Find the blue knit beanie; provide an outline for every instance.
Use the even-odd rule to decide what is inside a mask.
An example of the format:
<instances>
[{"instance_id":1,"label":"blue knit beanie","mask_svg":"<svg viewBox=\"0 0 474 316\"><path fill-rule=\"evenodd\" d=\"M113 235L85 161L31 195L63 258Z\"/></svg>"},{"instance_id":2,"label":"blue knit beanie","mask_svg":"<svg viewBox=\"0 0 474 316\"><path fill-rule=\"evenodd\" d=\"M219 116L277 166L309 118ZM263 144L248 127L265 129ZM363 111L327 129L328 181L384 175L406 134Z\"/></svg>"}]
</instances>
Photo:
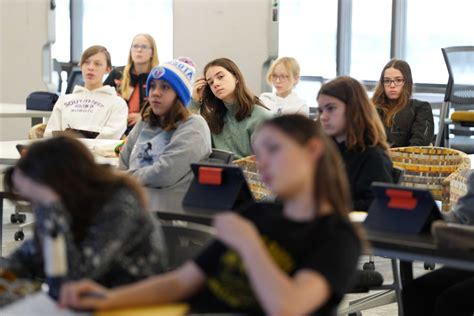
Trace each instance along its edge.
<instances>
[{"instance_id":1,"label":"blue knit beanie","mask_svg":"<svg viewBox=\"0 0 474 316\"><path fill-rule=\"evenodd\" d=\"M179 58L154 67L151 71L147 79L146 88L146 95L149 95L151 80L164 80L171 86L183 104L183 105L187 106L191 98L192 88L195 77L195 66L191 59L184 57Z\"/></svg>"}]
</instances>

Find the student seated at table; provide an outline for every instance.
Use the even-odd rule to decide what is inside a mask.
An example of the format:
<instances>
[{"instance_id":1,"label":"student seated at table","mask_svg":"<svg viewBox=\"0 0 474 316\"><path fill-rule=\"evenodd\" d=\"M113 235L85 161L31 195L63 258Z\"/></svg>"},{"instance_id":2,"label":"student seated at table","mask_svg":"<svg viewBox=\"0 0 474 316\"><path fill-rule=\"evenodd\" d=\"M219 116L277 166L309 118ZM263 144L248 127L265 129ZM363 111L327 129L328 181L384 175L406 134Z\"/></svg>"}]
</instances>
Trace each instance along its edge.
<instances>
[{"instance_id":1,"label":"student seated at table","mask_svg":"<svg viewBox=\"0 0 474 316\"><path fill-rule=\"evenodd\" d=\"M373 102L377 107L386 131L388 141L391 147L418 146L427 146L431 143L434 133L434 121L431 106L428 102L412 99L413 85L412 73L409 64L403 60L393 59L384 66L372 99Z\"/></svg>"},{"instance_id":2,"label":"student seated at table","mask_svg":"<svg viewBox=\"0 0 474 316\"><path fill-rule=\"evenodd\" d=\"M217 239L192 261L186 263L175 271L111 291L88 280L68 284L62 287L60 305L104 309L188 300L194 312L229 312L249 314L294 315L335 315L337 306L347 289L356 267L361 248L358 235L348 218L348 212L351 208L350 195L345 172L340 156L332 141L327 138L315 122L300 115L279 116L265 123L257 130L254 147L262 178L268 187L279 196L282 204L264 203L256 204L239 214L227 212L216 215L213 226L217 229ZM96 292L104 295L103 299L84 298L81 294L86 292Z\"/></svg>"},{"instance_id":3,"label":"student seated at table","mask_svg":"<svg viewBox=\"0 0 474 316\"><path fill-rule=\"evenodd\" d=\"M131 129L141 117L140 112L146 100L146 83L150 70L159 64L156 44L154 38L148 34L137 34L133 39L129 52L127 65L123 67L115 67L111 72L104 82L104 85L109 85L116 88L118 94L127 102L128 108L128 117L127 136Z\"/></svg>"},{"instance_id":4,"label":"student seated at table","mask_svg":"<svg viewBox=\"0 0 474 316\"><path fill-rule=\"evenodd\" d=\"M194 86L190 108L193 111L199 111L201 115L205 118L210 128L212 136L213 147L234 153L236 159L252 155L251 139L258 124L272 116L271 112L267 110L263 104L249 89L239 68L232 60L225 58L219 58L208 63L204 69L204 77L198 78Z\"/></svg>"},{"instance_id":5,"label":"student seated at table","mask_svg":"<svg viewBox=\"0 0 474 316\"><path fill-rule=\"evenodd\" d=\"M106 48L102 46L96 45L86 49L81 56L80 63L81 70L84 81L84 87L80 86L75 86L72 94L61 96L56 103L53 110L44 133L44 137L52 136L52 133L56 131L63 131L69 129L98 133L96 138L103 139L120 139L125 131L127 124L127 106L124 100L117 95L115 89L102 83L103 78L111 69L111 60L110 55Z\"/></svg>"},{"instance_id":6,"label":"student seated at table","mask_svg":"<svg viewBox=\"0 0 474 316\"><path fill-rule=\"evenodd\" d=\"M275 88L275 93L271 92L265 92L260 95L260 99L275 115L290 114L299 114L309 117L309 107L305 100L301 99L293 90L298 83L300 78L300 67L295 58L289 57L282 57L273 62L267 74L267 82Z\"/></svg>"},{"instance_id":7,"label":"student seated at table","mask_svg":"<svg viewBox=\"0 0 474 316\"><path fill-rule=\"evenodd\" d=\"M119 168L130 172L145 186L156 188L168 188L178 191L186 191L192 179L191 163L207 158L211 153L211 138L209 128L206 122L201 116L193 114L187 109L191 96L191 89L194 76L194 68L192 63L189 59L181 58L163 64L152 69L147 80L147 90L148 100L142 111L142 118L131 131L120 155L119 162Z\"/></svg>"},{"instance_id":8,"label":"student seated at table","mask_svg":"<svg viewBox=\"0 0 474 316\"><path fill-rule=\"evenodd\" d=\"M76 139L62 136L34 143L28 149L26 154L6 174L4 180L7 191L15 193L31 202L35 217L34 237L23 242L9 257L0 259L0 270L5 269L22 278L44 279L44 257L43 246L49 229L54 222L64 234L67 253L67 279L76 280L87 277L105 286L113 287L139 280L163 271L167 260L161 228L151 213L145 210L145 196L139 184L129 176L116 173L110 167L96 164L92 153Z\"/></svg>"},{"instance_id":9,"label":"student seated at table","mask_svg":"<svg viewBox=\"0 0 474 316\"><path fill-rule=\"evenodd\" d=\"M341 76L323 85L317 96L319 119L323 129L336 142L345 163L353 198L353 211L367 211L373 199L371 187L372 182L393 182L392 173L392 163L389 157L384 129L374 105L369 101L366 91L360 82L350 77Z\"/></svg>"},{"instance_id":10,"label":"student seated at table","mask_svg":"<svg viewBox=\"0 0 474 316\"><path fill-rule=\"evenodd\" d=\"M447 267L442 268L426 274L405 285L402 292L403 300L404 315L409 316L413 315L420 316L428 315L433 316L443 315L470 316L474 315L474 270L468 271L455 269ZM467 183L468 187L468 191L466 195L460 198L458 202L445 218L446 220L467 225L474 225L474 173L471 173Z\"/></svg>"}]
</instances>

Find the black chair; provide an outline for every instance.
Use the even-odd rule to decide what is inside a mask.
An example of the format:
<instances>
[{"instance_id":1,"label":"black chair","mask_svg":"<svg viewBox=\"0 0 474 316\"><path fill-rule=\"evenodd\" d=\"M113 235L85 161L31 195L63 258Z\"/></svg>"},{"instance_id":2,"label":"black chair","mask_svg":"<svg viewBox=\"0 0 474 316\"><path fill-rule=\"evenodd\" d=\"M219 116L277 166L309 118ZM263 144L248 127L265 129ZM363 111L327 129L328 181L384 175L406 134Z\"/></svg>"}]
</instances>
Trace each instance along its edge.
<instances>
[{"instance_id":1,"label":"black chair","mask_svg":"<svg viewBox=\"0 0 474 316\"><path fill-rule=\"evenodd\" d=\"M83 86L84 84L82 73L79 67L74 67L69 74L68 79L66 91L65 93L68 94L72 93L74 88L76 85Z\"/></svg>"},{"instance_id":2,"label":"black chair","mask_svg":"<svg viewBox=\"0 0 474 316\"><path fill-rule=\"evenodd\" d=\"M392 173L393 183L397 183L396 184L400 183L403 178L405 172L404 170L399 168L393 167L392 169ZM374 271L375 269L375 264L373 258L373 256L369 256L369 261L363 264L363 270L366 271ZM372 282L375 282L375 280L378 280L378 276L372 276L374 277L369 277ZM379 285L383 284L383 278L382 276L382 280ZM364 281L364 277L361 276L362 280L360 281ZM365 277L366 280L368 278L366 277Z\"/></svg>"},{"instance_id":3,"label":"black chair","mask_svg":"<svg viewBox=\"0 0 474 316\"><path fill-rule=\"evenodd\" d=\"M369 260L363 264L363 269L356 271L353 284L354 284L349 293L367 293L371 291L383 291L374 295L370 295L361 299L350 302L350 306L343 311L351 315L356 315L362 310L373 308L396 302L401 290L401 281L397 261L393 259L391 260L392 266L392 271L394 276L394 280L393 284L383 285L384 281L383 275L380 272L376 271L374 259L373 255L369 255ZM393 183L399 183L402 181L405 171L399 168L393 167L392 170Z\"/></svg>"},{"instance_id":4,"label":"black chair","mask_svg":"<svg viewBox=\"0 0 474 316\"><path fill-rule=\"evenodd\" d=\"M34 220L26 223L27 217L26 213L33 213L33 210L31 206L30 202L23 199L18 195L5 192L1 191L0 194L0 206L3 211L3 200L10 200L14 205L14 213L10 217L10 222L13 224L18 224L18 228L14 235L14 240L19 241L23 240L25 236L23 229L34 225ZM0 230L0 234L3 232ZM1 257L1 250L0 255Z\"/></svg>"},{"instance_id":5,"label":"black chair","mask_svg":"<svg viewBox=\"0 0 474 316\"><path fill-rule=\"evenodd\" d=\"M215 238L215 233L213 228L205 225L182 221L166 221L160 220L168 252L168 259L167 270L175 269L187 261L193 258L211 242Z\"/></svg>"},{"instance_id":6,"label":"black chair","mask_svg":"<svg viewBox=\"0 0 474 316\"><path fill-rule=\"evenodd\" d=\"M213 148L212 151L211 155L204 161L209 162L213 162L218 163L231 164L234 159L234 154L231 152L223 150Z\"/></svg>"},{"instance_id":7,"label":"black chair","mask_svg":"<svg viewBox=\"0 0 474 316\"><path fill-rule=\"evenodd\" d=\"M458 46L452 47L442 48L443 56L448 70L449 76L444 99L440 112L439 129L434 146L442 146L449 147L460 150L467 153L474 153L474 138L472 138L474 125L474 46ZM451 108L454 112L449 119ZM450 125L455 127L451 130ZM450 138L451 133L454 137Z\"/></svg>"}]
</instances>

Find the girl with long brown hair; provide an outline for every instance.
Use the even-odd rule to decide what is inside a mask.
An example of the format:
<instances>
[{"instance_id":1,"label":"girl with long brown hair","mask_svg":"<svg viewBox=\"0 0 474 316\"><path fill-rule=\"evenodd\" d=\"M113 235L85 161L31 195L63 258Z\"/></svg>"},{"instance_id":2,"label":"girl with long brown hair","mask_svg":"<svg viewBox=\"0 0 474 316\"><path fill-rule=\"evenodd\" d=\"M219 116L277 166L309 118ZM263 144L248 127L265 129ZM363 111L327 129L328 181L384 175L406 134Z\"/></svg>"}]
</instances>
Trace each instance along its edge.
<instances>
[{"instance_id":1,"label":"girl with long brown hair","mask_svg":"<svg viewBox=\"0 0 474 316\"><path fill-rule=\"evenodd\" d=\"M384 67L381 73L380 78L375 90L372 100L377 107L386 131L387 138L391 147L416 146L427 146L431 143L434 133L434 124L431 106L428 102L412 99L413 83L412 75L410 67L408 63L402 60L391 59Z\"/></svg>"},{"instance_id":2,"label":"girl with long brown hair","mask_svg":"<svg viewBox=\"0 0 474 316\"><path fill-rule=\"evenodd\" d=\"M156 42L152 36L146 33L142 33L136 35L133 39L129 52L127 64L126 66L114 68L104 82L105 85L109 85L116 88L119 95L127 102L128 108L128 123L127 134L140 118L140 112L146 100L146 83L150 70L159 64Z\"/></svg>"},{"instance_id":3,"label":"girl with long brown hair","mask_svg":"<svg viewBox=\"0 0 474 316\"><path fill-rule=\"evenodd\" d=\"M334 315L338 304L347 290L356 267L361 248L361 243L354 228L348 219L348 213L351 208L350 196L346 176L340 156L332 141L326 137L317 123L301 115L289 115L275 118L263 123L256 133L254 145L258 165L264 182L281 200L282 204L266 203L256 204L239 214L231 213L221 213L215 217L214 224L217 231L217 240L210 245L195 259L186 263L175 271L132 285L115 290L109 290L87 280L63 286L60 304L75 307L101 309L189 300L193 312L209 312L281 315ZM97 292L103 299L86 299L83 293Z\"/></svg>"},{"instance_id":4,"label":"girl with long brown hair","mask_svg":"<svg viewBox=\"0 0 474 316\"><path fill-rule=\"evenodd\" d=\"M320 90L317 97L319 117L319 121L324 131L335 140L343 157L348 175L352 193L353 203L353 210L362 211L367 211L373 198L371 187L372 182L393 182L392 173L392 163L388 155L388 146L383 126L375 107L368 98L365 88L356 80L350 77L341 76L323 85Z\"/></svg>"},{"instance_id":5,"label":"girl with long brown hair","mask_svg":"<svg viewBox=\"0 0 474 316\"><path fill-rule=\"evenodd\" d=\"M244 77L237 65L231 60L227 58L219 58L208 63L204 69L204 77L199 78L195 84L190 109L194 111L199 111L209 125L212 135L213 147L233 152L236 158L241 158L252 154L251 139L259 123L272 116L271 112L266 109L261 101L250 91L245 82Z\"/></svg>"},{"instance_id":6,"label":"girl with long brown hair","mask_svg":"<svg viewBox=\"0 0 474 316\"><path fill-rule=\"evenodd\" d=\"M35 223L34 238L25 241L6 259L0 259L0 267L22 278L44 279L45 254L42 249L49 229L55 224L65 237L67 260L67 280L76 280L87 277L95 280L102 285L113 287L139 280L163 271L166 267L166 256L163 238L160 227L153 215L146 210L146 201L144 193L139 184L130 176L116 173L111 167L96 164L90 151L77 139L62 136L40 141L29 146L26 155L19 160L16 165L7 171L3 182L7 191L14 193L31 202L35 215Z\"/></svg>"},{"instance_id":7,"label":"girl with long brown hair","mask_svg":"<svg viewBox=\"0 0 474 316\"><path fill-rule=\"evenodd\" d=\"M149 98L142 111L142 118L131 131L120 155L119 168L130 172L145 186L157 188L168 188L178 192L185 192L192 179L192 174L190 164L206 158L211 154L211 138L209 129L204 119L198 115L191 114L187 108L191 95L191 89L194 76L194 67L190 59L182 58L162 64L152 69L147 80L147 93Z\"/></svg>"}]
</instances>

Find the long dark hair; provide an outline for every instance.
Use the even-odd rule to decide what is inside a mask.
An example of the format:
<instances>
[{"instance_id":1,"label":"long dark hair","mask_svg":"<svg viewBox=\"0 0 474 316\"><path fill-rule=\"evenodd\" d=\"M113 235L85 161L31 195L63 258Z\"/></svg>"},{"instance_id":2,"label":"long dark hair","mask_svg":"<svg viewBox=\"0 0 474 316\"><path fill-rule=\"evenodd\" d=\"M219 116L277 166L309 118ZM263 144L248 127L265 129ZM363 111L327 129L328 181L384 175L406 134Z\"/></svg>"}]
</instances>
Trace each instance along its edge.
<instances>
[{"instance_id":1,"label":"long dark hair","mask_svg":"<svg viewBox=\"0 0 474 316\"><path fill-rule=\"evenodd\" d=\"M227 58L220 58L212 61L207 64L204 69L204 76L209 68L215 66L219 66L224 68L232 74L237 80L236 87L234 93L239 107L236 112L235 117L239 122L250 116L254 108L254 105L265 107L258 97L253 94L247 86L245 82L244 77L237 65L231 60ZM223 101L216 97L211 90L210 86L206 85L203 92L203 105L201 108L200 112L207 122L212 133L217 134L221 134L224 124L224 120L227 110Z\"/></svg>"},{"instance_id":2,"label":"long dark hair","mask_svg":"<svg viewBox=\"0 0 474 316\"><path fill-rule=\"evenodd\" d=\"M48 186L58 194L62 203L72 218L71 227L75 242L79 243L85 236L87 228L104 205L111 199L118 189L125 187L131 188L145 208L146 202L144 192L136 181L129 176L116 174L109 166L99 165L95 163L93 155L79 140L66 136L61 136L31 144L26 155L19 160L16 165L8 170L4 178L4 185L8 193L15 193L12 177L14 170L18 169L29 178L37 182Z\"/></svg>"},{"instance_id":3,"label":"long dark hair","mask_svg":"<svg viewBox=\"0 0 474 316\"><path fill-rule=\"evenodd\" d=\"M413 91L413 80L410 66L406 61L397 59L391 59L384 67L382 71L374 93L372 99L375 104L383 113L383 122L385 126L390 127L393 125L393 121L395 114L402 110L402 109L408 105ZM395 68L401 72L405 80L400 97L396 100L390 100L385 93L383 81L385 71L389 68Z\"/></svg>"},{"instance_id":4,"label":"long dark hair","mask_svg":"<svg viewBox=\"0 0 474 316\"><path fill-rule=\"evenodd\" d=\"M327 95L338 99L347 105L345 111L347 135L346 144L349 150L365 151L367 147L379 146L387 152L389 147L386 138L385 130L375 107L368 97L365 89L361 83L352 77L344 76L340 76L324 84L318 92L318 97L321 95Z\"/></svg>"},{"instance_id":5,"label":"long dark hair","mask_svg":"<svg viewBox=\"0 0 474 316\"><path fill-rule=\"evenodd\" d=\"M312 139L317 138L322 142L324 150L317 163L317 169L314 178L314 199L316 208L319 209L324 201L329 203L332 209L345 219L348 220L348 214L352 206L351 196L344 164L337 148L332 140L326 136L319 123L312 120L301 115L291 114L293 115L283 115L266 121L258 128L260 129L266 126L270 126L278 129L302 146L306 145Z\"/></svg>"}]
</instances>

